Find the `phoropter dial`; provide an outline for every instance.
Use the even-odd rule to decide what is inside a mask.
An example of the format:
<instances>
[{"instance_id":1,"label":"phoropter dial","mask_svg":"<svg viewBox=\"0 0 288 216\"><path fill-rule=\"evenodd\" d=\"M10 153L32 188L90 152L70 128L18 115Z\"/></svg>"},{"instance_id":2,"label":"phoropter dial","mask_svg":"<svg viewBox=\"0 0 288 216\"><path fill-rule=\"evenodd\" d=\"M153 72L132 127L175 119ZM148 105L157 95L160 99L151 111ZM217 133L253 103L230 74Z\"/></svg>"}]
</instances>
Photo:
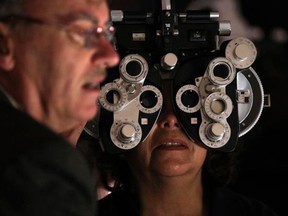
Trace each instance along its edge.
<instances>
[{"instance_id":1,"label":"phoropter dial","mask_svg":"<svg viewBox=\"0 0 288 216\"><path fill-rule=\"evenodd\" d=\"M222 57L219 57L214 59L209 63L208 68L208 77L211 82L215 85L227 85L231 83L235 78L236 74L236 70L233 64L226 58Z\"/></svg>"},{"instance_id":2,"label":"phoropter dial","mask_svg":"<svg viewBox=\"0 0 288 216\"><path fill-rule=\"evenodd\" d=\"M182 86L177 92L176 95L176 103L179 108L183 111L187 113L192 113L196 112L200 109L201 105L201 102L199 97L198 88L194 85L190 84Z\"/></svg>"},{"instance_id":3,"label":"phoropter dial","mask_svg":"<svg viewBox=\"0 0 288 216\"><path fill-rule=\"evenodd\" d=\"M114 122L110 130L110 136L113 143L119 148L127 150L130 149L134 148L135 146L139 144L142 136L142 131L140 126L137 122L133 121L124 120L120 120L115 122Z\"/></svg>"},{"instance_id":4,"label":"phoropter dial","mask_svg":"<svg viewBox=\"0 0 288 216\"><path fill-rule=\"evenodd\" d=\"M112 83L107 83L106 85L102 87L99 98L99 102L103 108L109 111L114 112L118 111L119 110L126 104L128 100L128 96L126 91L123 86L115 82L110 82Z\"/></svg>"},{"instance_id":5,"label":"phoropter dial","mask_svg":"<svg viewBox=\"0 0 288 216\"><path fill-rule=\"evenodd\" d=\"M178 61L178 60L177 56L173 53L168 53L164 55L161 59L161 64L162 68L164 68L166 70L173 70L175 67Z\"/></svg>"},{"instance_id":6,"label":"phoropter dial","mask_svg":"<svg viewBox=\"0 0 288 216\"><path fill-rule=\"evenodd\" d=\"M200 127L199 131L199 135L203 143L207 146L211 148L218 148L222 147L229 141L231 134L231 130L229 125L226 121L218 122L207 121L203 121Z\"/></svg>"},{"instance_id":7,"label":"phoropter dial","mask_svg":"<svg viewBox=\"0 0 288 216\"><path fill-rule=\"evenodd\" d=\"M139 98L139 110L145 113L149 114L154 113L159 110L162 106L163 102L163 98L162 94L159 89L154 86L150 85L146 85L142 87L141 95L140 93Z\"/></svg>"},{"instance_id":8,"label":"phoropter dial","mask_svg":"<svg viewBox=\"0 0 288 216\"><path fill-rule=\"evenodd\" d=\"M229 140L231 136L231 130L229 125L226 119L231 115L233 108L233 104L231 98L226 94L222 91L215 91L207 96L202 102L203 106L201 110L203 120L200 126L199 130L199 134L200 138L205 145L211 148L220 148L224 146Z\"/></svg>"},{"instance_id":9,"label":"phoropter dial","mask_svg":"<svg viewBox=\"0 0 288 216\"><path fill-rule=\"evenodd\" d=\"M247 38L241 37L239 37L232 40L228 43L226 47L225 54L226 58L230 60L236 68L241 69L247 68L251 66L255 60L257 55L257 50L253 42Z\"/></svg>"},{"instance_id":10,"label":"phoropter dial","mask_svg":"<svg viewBox=\"0 0 288 216\"><path fill-rule=\"evenodd\" d=\"M143 82L146 77L148 73L148 64L144 57L138 54L129 54L122 59L119 65L120 76L121 76L124 81L131 83L138 83Z\"/></svg>"},{"instance_id":11,"label":"phoropter dial","mask_svg":"<svg viewBox=\"0 0 288 216\"><path fill-rule=\"evenodd\" d=\"M219 92L215 92L211 94L205 99L204 106L204 110L207 116L212 119L216 121L221 121L227 119L230 115L233 109L233 106L231 98L227 95L223 93Z\"/></svg>"}]
</instances>

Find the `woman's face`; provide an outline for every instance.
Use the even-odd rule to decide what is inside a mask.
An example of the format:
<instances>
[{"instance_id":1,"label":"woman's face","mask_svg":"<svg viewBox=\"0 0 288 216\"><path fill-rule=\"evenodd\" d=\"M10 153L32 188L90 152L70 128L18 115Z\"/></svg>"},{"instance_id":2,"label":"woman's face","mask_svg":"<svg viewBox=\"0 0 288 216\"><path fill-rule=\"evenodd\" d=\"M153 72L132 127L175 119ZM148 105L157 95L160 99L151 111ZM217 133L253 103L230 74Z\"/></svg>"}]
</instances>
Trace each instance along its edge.
<instances>
[{"instance_id":1,"label":"woman's face","mask_svg":"<svg viewBox=\"0 0 288 216\"><path fill-rule=\"evenodd\" d=\"M206 157L207 151L205 148L200 145L196 144L188 138L184 131L181 127L173 109L173 106L169 92L171 90L168 82L165 83L163 88L164 90L163 94L164 102L160 117L152 130L146 140L127 153L126 157L134 174L141 179L145 176L149 178L153 176L158 177L171 177L187 175L197 176L201 177L201 168Z\"/></svg>"}]
</instances>

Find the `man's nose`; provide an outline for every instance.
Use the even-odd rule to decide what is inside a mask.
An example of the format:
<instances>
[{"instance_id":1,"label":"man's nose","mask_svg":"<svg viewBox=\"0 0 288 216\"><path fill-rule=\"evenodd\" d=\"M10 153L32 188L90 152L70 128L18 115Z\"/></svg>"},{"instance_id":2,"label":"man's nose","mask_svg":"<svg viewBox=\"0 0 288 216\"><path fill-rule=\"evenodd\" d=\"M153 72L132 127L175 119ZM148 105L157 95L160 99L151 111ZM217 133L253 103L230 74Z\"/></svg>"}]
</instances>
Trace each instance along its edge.
<instances>
[{"instance_id":1,"label":"man's nose","mask_svg":"<svg viewBox=\"0 0 288 216\"><path fill-rule=\"evenodd\" d=\"M103 37L102 36L98 44L97 45L93 58L94 64L96 65L104 66L105 68L109 68L115 66L119 63L120 58L118 53L115 49L113 45Z\"/></svg>"}]
</instances>

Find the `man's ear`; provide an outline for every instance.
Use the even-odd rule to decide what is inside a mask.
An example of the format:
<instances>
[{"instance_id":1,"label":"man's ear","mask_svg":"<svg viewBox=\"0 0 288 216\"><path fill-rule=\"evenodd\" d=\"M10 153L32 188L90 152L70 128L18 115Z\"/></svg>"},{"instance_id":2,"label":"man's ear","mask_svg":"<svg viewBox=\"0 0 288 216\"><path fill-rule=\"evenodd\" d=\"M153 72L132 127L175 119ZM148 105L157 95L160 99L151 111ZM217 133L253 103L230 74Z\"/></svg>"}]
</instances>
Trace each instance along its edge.
<instances>
[{"instance_id":1,"label":"man's ear","mask_svg":"<svg viewBox=\"0 0 288 216\"><path fill-rule=\"evenodd\" d=\"M12 43L11 39L9 35L9 28L4 24L0 22L0 68L2 68L4 70L8 71L14 68L14 60L12 52Z\"/></svg>"}]
</instances>

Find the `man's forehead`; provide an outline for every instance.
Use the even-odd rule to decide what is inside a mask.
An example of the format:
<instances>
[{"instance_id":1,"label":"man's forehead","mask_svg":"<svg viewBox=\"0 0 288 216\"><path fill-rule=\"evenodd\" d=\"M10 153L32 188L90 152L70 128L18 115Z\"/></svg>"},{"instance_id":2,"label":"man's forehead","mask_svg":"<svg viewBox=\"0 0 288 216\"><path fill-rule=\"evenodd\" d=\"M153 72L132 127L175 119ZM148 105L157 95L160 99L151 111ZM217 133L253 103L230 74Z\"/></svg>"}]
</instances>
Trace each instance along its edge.
<instances>
[{"instance_id":1,"label":"man's forehead","mask_svg":"<svg viewBox=\"0 0 288 216\"><path fill-rule=\"evenodd\" d=\"M39 0L25 0L24 3L23 8L24 6L24 11L26 11L31 14L43 14L60 13L64 14L65 13L72 13L73 11L77 12L78 11L90 11L91 13L101 7L102 9L103 5L107 4L106 0L68 0L70 1L64 0L51 0L47 1Z\"/></svg>"},{"instance_id":2,"label":"man's forehead","mask_svg":"<svg viewBox=\"0 0 288 216\"><path fill-rule=\"evenodd\" d=\"M105 2L107 1L105 0L85 0L89 3L100 4L100 3Z\"/></svg>"}]
</instances>

